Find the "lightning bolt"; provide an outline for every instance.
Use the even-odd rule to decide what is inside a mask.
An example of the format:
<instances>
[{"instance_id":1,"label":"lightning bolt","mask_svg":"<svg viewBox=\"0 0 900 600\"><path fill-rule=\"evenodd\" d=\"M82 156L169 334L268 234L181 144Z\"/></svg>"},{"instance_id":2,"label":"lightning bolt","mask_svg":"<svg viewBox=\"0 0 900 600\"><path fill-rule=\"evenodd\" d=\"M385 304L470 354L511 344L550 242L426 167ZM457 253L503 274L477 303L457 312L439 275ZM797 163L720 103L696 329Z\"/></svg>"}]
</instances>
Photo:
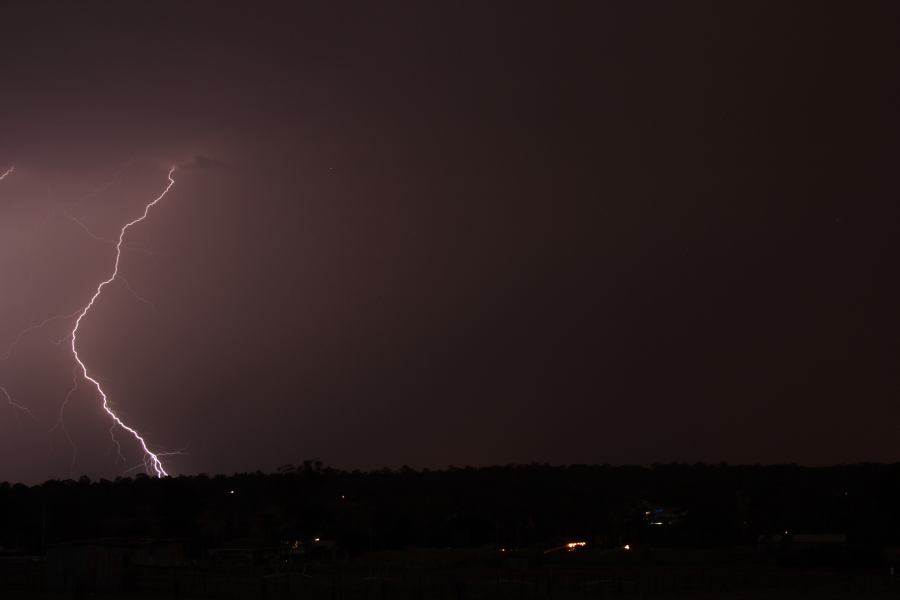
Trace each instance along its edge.
<instances>
[{"instance_id":1,"label":"lightning bolt","mask_svg":"<svg viewBox=\"0 0 900 600\"><path fill-rule=\"evenodd\" d=\"M25 413L33 419L35 419L33 414L28 407L25 406L13 399L13 398L5 386L0 385L0 390L11 408ZM2 180L14 172L15 168L11 166L0 175L0 180ZM0 356L0 360L4 360L11 351L12 345L9 350L2 356ZM14 412L15 417L18 423L18 413ZM19 340L20 338L13 343L13 347Z\"/></svg>"},{"instance_id":2,"label":"lightning bolt","mask_svg":"<svg viewBox=\"0 0 900 600\"><path fill-rule=\"evenodd\" d=\"M36 421L35 417L29 408L25 406L14 400L10 393L8 391L6 387L0 385L0 391L6 399L9 406L22 412L23 412ZM19 420L16 412L16 419Z\"/></svg>"},{"instance_id":3,"label":"lightning bolt","mask_svg":"<svg viewBox=\"0 0 900 600\"><path fill-rule=\"evenodd\" d=\"M125 289L138 301L143 304L149 307L151 311L155 314L157 311L156 305L151 301L136 292L128 280L121 276L120 275L119 279L124 285Z\"/></svg>"},{"instance_id":4,"label":"lightning bolt","mask_svg":"<svg viewBox=\"0 0 900 600\"><path fill-rule=\"evenodd\" d=\"M73 372L72 386L65 397L60 407L58 417L56 422L49 432L51 448L53 444L53 435L56 429L61 429L72 451L72 456L70 464L69 473L71 479L76 464L78 448L65 425L64 418L64 414L68 404L74 394L78 389L78 372L76 367Z\"/></svg>"},{"instance_id":5,"label":"lightning bolt","mask_svg":"<svg viewBox=\"0 0 900 600\"><path fill-rule=\"evenodd\" d=\"M76 224L90 237L96 241L113 246L116 245L116 241L114 240L104 238L96 234L81 220L65 211L63 211L64 217L70 221ZM124 245L123 248L141 253L156 261L158 254L142 246L130 245Z\"/></svg>"},{"instance_id":6,"label":"lightning bolt","mask_svg":"<svg viewBox=\"0 0 900 600\"><path fill-rule=\"evenodd\" d=\"M92 232L84 222L64 211L63 214L69 220L75 223L90 237L96 241L111 245L115 245L117 241L107 239L99 236ZM154 303L137 293L126 278L120 275L118 278L123 284L126 290L138 301L150 307L153 312L157 312ZM155 260L155 253L145 248L133 246L123 245L123 248L137 250ZM73 313L72 317L76 316Z\"/></svg>"},{"instance_id":7,"label":"lightning bolt","mask_svg":"<svg viewBox=\"0 0 900 600\"><path fill-rule=\"evenodd\" d=\"M118 278L119 267L125 235L130 228L146 219L151 208L163 199L175 183L173 176L176 167L172 167L168 173L168 184L162 192L153 200L146 205L141 216L127 223L121 228L116 245L116 254L112 274L98 285L94 294L78 315L71 333L71 351L83 377L95 387L102 400L102 407L114 422L112 428L118 426L130 434L140 445L144 453L144 462L148 470L153 472L159 479L168 475L160 458L164 453L154 453L139 432L125 423L110 406L108 398L99 381L90 375L86 365L78 354L77 345L77 336L83 319L89 312L106 287Z\"/></svg>"},{"instance_id":8,"label":"lightning bolt","mask_svg":"<svg viewBox=\"0 0 900 600\"><path fill-rule=\"evenodd\" d=\"M11 357L14 350L26 335L31 332L42 329L54 321L73 318L77 315L79 311L68 314L55 315L45 319L39 323L31 325L20 331L2 354L0 354L0 362L7 360ZM68 333L64 339L68 339Z\"/></svg>"}]
</instances>

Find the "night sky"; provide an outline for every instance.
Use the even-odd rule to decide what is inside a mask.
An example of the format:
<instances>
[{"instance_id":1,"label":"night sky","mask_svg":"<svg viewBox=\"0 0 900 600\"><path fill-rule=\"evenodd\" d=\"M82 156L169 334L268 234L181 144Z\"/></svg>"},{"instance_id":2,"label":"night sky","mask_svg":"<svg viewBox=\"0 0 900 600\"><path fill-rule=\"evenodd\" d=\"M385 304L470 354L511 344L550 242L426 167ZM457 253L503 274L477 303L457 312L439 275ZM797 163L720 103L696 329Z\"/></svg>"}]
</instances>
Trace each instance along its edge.
<instances>
[{"instance_id":1,"label":"night sky","mask_svg":"<svg viewBox=\"0 0 900 600\"><path fill-rule=\"evenodd\" d=\"M57 3L28 1L0 5L0 172L15 164L16 171L0 183L0 351L29 325L82 307L111 269L115 248L84 231L109 240L165 187L168 166L179 166L171 192L127 238L120 271L142 303L119 282L109 286L82 325L80 351L122 415L157 450L186 452L165 460L171 474L265 470L311 458L346 468L517 463L792 462L807 464L900 460L895 431L900 420L900 299L894 255L900 210L864 193L863 155L872 126L855 8L848 2L542 2ZM72 474L112 477L141 464L141 450L119 431L125 463L118 462L97 396L83 380L64 415L78 457L55 422L75 367L64 339L72 320L61 320L26 335L0 367L0 382L35 418L0 403L0 480L33 482Z\"/></svg>"}]
</instances>

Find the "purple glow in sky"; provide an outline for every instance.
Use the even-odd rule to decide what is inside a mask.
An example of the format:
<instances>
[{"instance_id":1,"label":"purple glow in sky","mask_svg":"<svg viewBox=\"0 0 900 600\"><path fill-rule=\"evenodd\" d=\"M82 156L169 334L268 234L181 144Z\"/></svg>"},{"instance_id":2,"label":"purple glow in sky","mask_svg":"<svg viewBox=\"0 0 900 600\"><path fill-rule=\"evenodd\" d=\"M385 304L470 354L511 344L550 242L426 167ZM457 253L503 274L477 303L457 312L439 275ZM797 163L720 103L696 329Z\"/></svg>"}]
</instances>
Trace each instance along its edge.
<instances>
[{"instance_id":1,"label":"purple glow in sky","mask_svg":"<svg viewBox=\"0 0 900 600\"><path fill-rule=\"evenodd\" d=\"M0 480L33 481L84 473L111 478L141 464L141 444L118 427L121 463L97 387L154 452L179 450L163 466L170 474L266 470L311 458L346 468L510 463L795 462L811 464L900 459L895 437L900 291L892 273L898 207L858 191L878 111L858 106L864 78L856 8L837 2L575 4L279 3L248 6L206 2L135 6L111 2L69 4L37 1L3 4L0 51L6 58L0 100L0 174L15 165L0 186L0 386L34 417L0 400ZM97 385L73 385L71 333L75 320L117 263L119 233L162 191L170 165L178 165L177 184L123 240L117 280L103 288L77 332L77 351Z\"/></svg>"}]
</instances>

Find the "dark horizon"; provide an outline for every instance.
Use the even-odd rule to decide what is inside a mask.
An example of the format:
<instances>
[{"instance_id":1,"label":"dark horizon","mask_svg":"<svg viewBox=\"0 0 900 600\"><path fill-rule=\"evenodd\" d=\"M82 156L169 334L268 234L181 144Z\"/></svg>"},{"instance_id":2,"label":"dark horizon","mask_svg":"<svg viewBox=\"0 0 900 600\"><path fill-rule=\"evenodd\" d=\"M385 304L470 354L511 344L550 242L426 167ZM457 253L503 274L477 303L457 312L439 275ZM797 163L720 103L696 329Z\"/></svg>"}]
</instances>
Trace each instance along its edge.
<instances>
[{"instance_id":1,"label":"dark horizon","mask_svg":"<svg viewBox=\"0 0 900 600\"><path fill-rule=\"evenodd\" d=\"M21 486L30 489L38 489L49 484L86 483L91 485L150 479L193 479L228 480L237 478L278 476L305 470L324 470L334 474L353 476L375 476L382 474L442 475L463 472L485 472L509 470L549 470L554 471L577 470L590 470L633 471L647 473L662 470L710 470L721 469L734 471L755 470L767 471L792 470L800 472L825 474L835 472L874 469L884 471L900 470L900 462L876 462L866 461L825 465L805 465L797 463L728 463L724 461L716 462L660 462L643 464L631 463L612 464L608 463L578 463L558 464L543 462L474 465L470 464L416 467L406 464L395 466L385 466L362 469L336 467L314 458L282 464L272 468L229 472L172 473L167 477L159 478L145 471L133 470L117 474L110 478L102 476L94 477L86 473L47 479L39 482L30 482L0 480L0 486L12 487Z\"/></svg>"},{"instance_id":2,"label":"dark horizon","mask_svg":"<svg viewBox=\"0 0 900 600\"><path fill-rule=\"evenodd\" d=\"M3 5L0 44L5 60L0 88L0 171L16 166L0 187L0 355L27 326L83 306L112 265L111 237L165 187L168 167L178 165L173 189L129 235L121 263L125 281L110 285L79 331L79 347L116 408L156 452L185 451L164 459L170 474L266 471L310 457L341 468L508 464L791 463L817 465L900 462L895 430L900 417L900 284L894 274L899 206L883 192L862 191L881 120L872 64L862 51L862 9L841 2L667 3L474 4L461 6L312 2L244 7L207 2L125 6L115 3L8 2ZM0 480L38 482L78 472L109 479L141 464L141 450L119 429L124 462L118 459L98 397L82 378L64 413L77 456L56 419L74 377L64 319L26 335L0 367L0 382L35 418L0 401Z\"/></svg>"},{"instance_id":3,"label":"dark horizon","mask_svg":"<svg viewBox=\"0 0 900 600\"><path fill-rule=\"evenodd\" d=\"M767 535L843 535L848 550L866 550L868 567L878 565L900 541L900 522L893 516L900 489L900 464L809 468L790 466L659 465L649 468L590 466L555 467L532 465L426 471L405 469L350 473L310 462L284 466L277 474L249 473L231 476L194 476L158 479L144 475L112 481L51 481L30 488L0 483L0 547L21 554L39 555L65 544L102 544L104 540L182 540L201 557L204 549L225 545L257 547L284 545L285 540L323 538L335 540L349 558L386 550L403 550L412 558L416 548L481 549L496 555L503 548L523 550L552 546L555 539L586 539L593 550L621 549L624 542L643 549L642 562L653 558L651 548L676 548L689 555L691 548L741 549L740 560L753 560L753 550ZM855 562L845 553L838 564Z\"/></svg>"}]
</instances>

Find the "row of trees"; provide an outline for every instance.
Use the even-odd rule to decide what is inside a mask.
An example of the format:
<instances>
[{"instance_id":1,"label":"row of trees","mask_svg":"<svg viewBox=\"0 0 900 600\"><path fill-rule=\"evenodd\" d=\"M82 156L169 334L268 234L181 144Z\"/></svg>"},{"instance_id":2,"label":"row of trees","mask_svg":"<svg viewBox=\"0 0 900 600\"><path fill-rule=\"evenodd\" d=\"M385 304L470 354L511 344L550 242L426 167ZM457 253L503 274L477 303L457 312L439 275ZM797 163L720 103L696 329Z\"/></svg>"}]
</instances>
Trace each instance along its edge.
<instances>
[{"instance_id":1,"label":"row of trees","mask_svg":"<svg viewBox=\"0 0 900 600\"><path fill-rule=\"evenodd\" d=\"M514 465L482 468L451 468L438 471L403 469L366 472L337 470L310 461L298 466L286 465L273 474L203 475L156 479L143 476L105 480L51 481L35 486L0 484L0 546L38 553L51 543L99 537L165 537L189 540L197 548L236 542L271 544L291 539L332 538L350 552L407 546L456 547L495 543L508 548L548 543L567 537L589 538L596 545L615 545L623 540L707 546L755 543L757 535L779 531L845 533L859 543L880 545L900 542L900 465L865 464L818 468L792 466L658 465L651 467ZM648 507L667 507L683 515L678 524L650 527L645 517Z\"/></svg>"}]
</instances>

